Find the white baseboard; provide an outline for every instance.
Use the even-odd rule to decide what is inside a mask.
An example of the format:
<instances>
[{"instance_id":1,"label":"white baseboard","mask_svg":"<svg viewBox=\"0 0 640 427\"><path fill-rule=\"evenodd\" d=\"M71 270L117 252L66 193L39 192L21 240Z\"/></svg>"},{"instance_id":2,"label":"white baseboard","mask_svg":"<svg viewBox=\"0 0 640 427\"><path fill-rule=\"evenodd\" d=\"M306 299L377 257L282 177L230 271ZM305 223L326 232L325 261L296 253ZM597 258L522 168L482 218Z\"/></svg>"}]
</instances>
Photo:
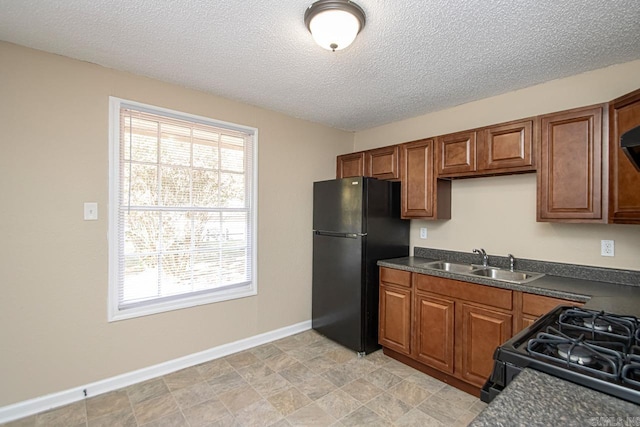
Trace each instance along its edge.
<instances>
[{"instance_id":1,"label":"white baseboard","mask_svg":"<svg viewBox=\"0 0 640 427\"><path fill-rule=\"evenodd\" d=\"M270 342L311 329L311 320L300 323L216 347L203 351L138 370L63 391L43 396L6 406L0 408L0 423L5 423L44 411L79 401L87 397L91 397L115 390L176 371Z\"/></svg>"}]
</instances>

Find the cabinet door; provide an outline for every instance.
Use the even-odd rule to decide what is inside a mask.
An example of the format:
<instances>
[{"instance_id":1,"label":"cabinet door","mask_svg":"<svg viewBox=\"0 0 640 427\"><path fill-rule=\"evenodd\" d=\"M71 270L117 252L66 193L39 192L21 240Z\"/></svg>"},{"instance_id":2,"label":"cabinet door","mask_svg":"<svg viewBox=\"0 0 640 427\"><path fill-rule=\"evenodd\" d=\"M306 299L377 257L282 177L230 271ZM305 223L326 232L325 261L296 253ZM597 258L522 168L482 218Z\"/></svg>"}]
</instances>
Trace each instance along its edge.
<instances>
[{"instance_id":1,"label":"cabinet door","mask_svg":"<svg viewBox=\"0 0 640 427\"><path fill-rule=\"evenodd\" d=\"M533 142L533 135L534 119L530 119L487 128L479 132L478 151L478 169L482 171L492 171L498 173L503 171L518 172L535 171L535 152Z\"/></svg>"},{"instance_id":2,"label":"cabinet door","mask_svg":"<svg viewBox=\"0 0 640 427\"><path fill-rule=\"evenodd\" d=\"M377 149L371 150L365 152L365 176L388 180L398 180L400 177L399 165L400 167L399 154L399 146L395 146L385 147Z\"/></svg>"},{"instance_id":3,"label":"cabinet door","mask_svg":"<svg viewBox=\"0 0 640 427\"><path fill-rule=\"evenodd\" d=\"M401 171L402 193L402 218L445 219L450 219L450 197L451 187L449 181L441 180L436 180L434 169L434 139L427 139L404 144L401 147Z\"/></svg>"},{"instance_id":4,"label":"cabinet door","mask_svg":"<svg viewBox=\"0 0 640 427\"><path fill-rule=\"evenodd\" d=\"M530 326L537 321L539 317L530 315L523 315L522 320L522 329L524 329Z\"/></svg>"},{"instance_id":5,"label":"cabinet door","mask_svg":"<svg viewBox=\"0 0 640 427\"><path fill-rule=\"evenodd\" d=\"M454 301L421 293L416 293L416 357L420 361L439 370L449 373L454 373Z\"/></svg>"},{"instance_id":6,"label":"cabinet door","mask_svg":"<svg viewBox=\"0 0 640 427\"><path fill-rule=\"evenodd\" d=\"M379 324L379 344L392 350L408 355L411 353L411 303L412 291L409 289L393 287L381 284L380 289Z\"/></svg>"},{"instance_id":7,"label":"cabinet door","mask_svg":"<svg viewBox=\"0 0 640 427\"><path fill-rule=\"evenodd\" d=\"M512 315L472 305L461 303L461 354L462 358L461 375L467 382L482 387L490 375L493 367L493 357L495 349L511 337L512 327Z\"/></svg>"},{"instance_id":8,"label":"cabinet door","mask_svg":"<svg viewBox=\"0 0 640 427\"><path fill-rule=\"evenodd\" d=\"M365 175L364 158L365 157L364 152L360 152L356 153L353 153L337 156L337 163L336 178L338 179Z\"/></svg>"},{"instance_id":9,"label":"cabinet door","mask_svg":"<svg viewBox=\"0 0 640 427\"><path fill-rule=\"evenodd\" d=\"M610 166L610 200L609 204L610 222L617 223L640 224L640 173L630 161L620 147L620 137L627 131L640 125L640 89L632 93L613 101L610 107L610 139L609 144Z\"/></svg>"},{"instance_id":10,"label":"cabinet door","mask_svg":"<svg viewBox=\"0 0 640 427\"><path fill-rule=\"evenodd\" d=\"M438 155L437 161L438 169L438 176L449 176L466 175L476 171L476 131L470 131L437 137Z\"/></svg>"},{"instance_id":11,"label":"cabinet door","mask_svg":"<svg viewBox=\"0 0 640 427\"><path fill-rule=\"evenodd\" d=\"M537 220L555 222L606 222L603 206L602 179L603 170L602 153L603 140L602 135L603 105L547 115L541 118L541 146L540 165L538 177L538 205Z\"/></svg>"}]
</instances>

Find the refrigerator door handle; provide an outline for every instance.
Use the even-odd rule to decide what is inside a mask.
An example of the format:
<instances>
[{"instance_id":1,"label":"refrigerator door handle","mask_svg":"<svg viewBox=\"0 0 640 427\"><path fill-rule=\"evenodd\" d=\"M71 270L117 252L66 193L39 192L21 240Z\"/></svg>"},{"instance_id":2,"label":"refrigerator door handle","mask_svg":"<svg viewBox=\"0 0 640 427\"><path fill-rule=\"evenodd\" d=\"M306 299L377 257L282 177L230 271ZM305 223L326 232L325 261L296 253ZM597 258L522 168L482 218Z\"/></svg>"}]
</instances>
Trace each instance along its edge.
<instances>
[{"instance_id":1,"label":"refrigerator door handle","mask_svg":"<svg viewBox=\"0 0 640 427\"><path fill-rule=\"evenodd\" d=\"M366 233L344 233L328 231L320 230L314 230L315 235L321 235L334 237L355 238L353 239L360 237L365 236L368 234Z\"/></svg>"}]
</instances>

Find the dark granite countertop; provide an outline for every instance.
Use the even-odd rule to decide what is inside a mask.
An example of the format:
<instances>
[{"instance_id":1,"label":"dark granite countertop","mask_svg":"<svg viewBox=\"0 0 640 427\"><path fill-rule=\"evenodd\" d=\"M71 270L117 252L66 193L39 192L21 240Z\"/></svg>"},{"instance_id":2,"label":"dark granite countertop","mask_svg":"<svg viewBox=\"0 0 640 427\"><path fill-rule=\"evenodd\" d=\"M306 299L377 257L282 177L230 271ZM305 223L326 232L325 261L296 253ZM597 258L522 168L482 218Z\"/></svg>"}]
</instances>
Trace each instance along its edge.
<instances>
[{"instance_id":1,"label":"dark granite countertop","mask_svg":"<svg viewBox=\"0 0 640 427\"><path fill-rule=\"evenodd\" d=\"M530 260L516 260L516 270L545 273L544 276L528 283L518 284L494 280L485 277L465 275L427 268L423 265L431 261L441 260L468 263L478 263L477 255L446 251L416 248L416 253L423 256L406 257L377 261L380 266L464 281L479 284L565 299L584 302L587 309L602 310L622 315L631 315L640 317L640 271L622 270L554 263ZM490 265L502 268L508 268L507 259L503 257L490 257Z\"/></svg>"},{"instance_id":2,"label":"dark granite countertop","mask_svg":"<svg viewBox=\"0 0 640 427\"><path fill-rule=\"evenodd\" d=\"M634 426L640 425L640 406L531 369L525 369L468 425L473 427L506 426Z\"/></svg>"}]
</instances>

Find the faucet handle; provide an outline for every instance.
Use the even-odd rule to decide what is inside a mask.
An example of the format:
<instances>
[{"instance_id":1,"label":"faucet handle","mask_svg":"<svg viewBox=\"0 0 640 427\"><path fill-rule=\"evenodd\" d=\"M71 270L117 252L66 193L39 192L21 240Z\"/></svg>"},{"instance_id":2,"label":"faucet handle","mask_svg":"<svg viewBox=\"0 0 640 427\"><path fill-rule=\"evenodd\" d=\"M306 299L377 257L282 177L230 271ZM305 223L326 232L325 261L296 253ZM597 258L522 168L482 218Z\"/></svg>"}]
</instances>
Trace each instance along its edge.
<instances>
[{"instance_id":1,"label":"faucet handle","mask_svg":"<svg viewBox=\"0 0 640 427\"><path fill-rule=\"evenodd\" d=\"M513 255L511 254L506 255L508 256L510 264L510 271L514 271L515 259Z\"/></svg>"}]
</instances>

